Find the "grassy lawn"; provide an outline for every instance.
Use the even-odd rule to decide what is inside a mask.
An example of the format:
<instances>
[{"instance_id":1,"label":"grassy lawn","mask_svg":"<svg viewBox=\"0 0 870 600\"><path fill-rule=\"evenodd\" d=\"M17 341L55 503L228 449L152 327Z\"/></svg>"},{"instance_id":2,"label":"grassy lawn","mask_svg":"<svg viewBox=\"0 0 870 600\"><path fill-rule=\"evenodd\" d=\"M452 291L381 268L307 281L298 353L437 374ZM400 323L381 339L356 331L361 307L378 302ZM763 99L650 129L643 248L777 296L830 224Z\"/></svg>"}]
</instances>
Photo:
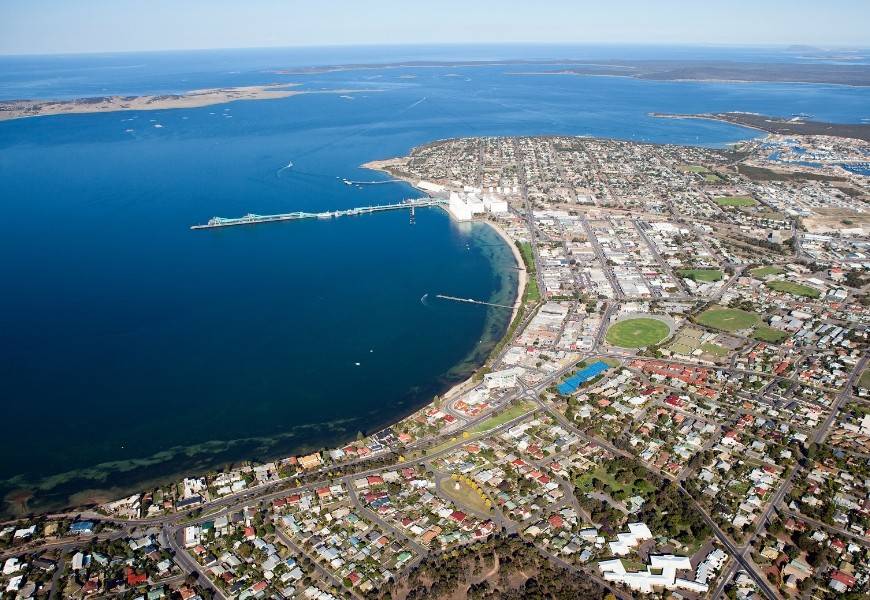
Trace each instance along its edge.
<instances>
[{"instance_id":1,"label":"grassy lawn","mask_svg":"<svg viewBox=\"0 0 870 600\"><path fill-rule=\"evenodd\" d=\"M752 336L753 338L762 341L774 343L778 343L788 338L788 333L784 331L761 324L755 326Z\"/></svg>"},{"instance_id":2,"label":"grassy lawn","mask_svg":"<svg viewBox=\"0 0 870 600\"><path fill-rule=\"evenodd\" d=\"M685 167L686 171L693 173L706 173L709 171L706 167L699 165L689 165Z\"/></svg>"},{"instance_id":3,"label":"grassy lawn","mask_svg":"<svg viewBox=\"0 0 870 600\"><path fill-rule=\"evenodd\" d=\"M713 343L705 343L700 345L700 349L703 351L718 357L723 357L728 354L728 350L720 345Z\"/></svg>"},{"instance_id":4,"label":"grassy lawn","mask_svg":"<svg viewBox=\"0 0 870 600\"><path fill-rule=\"evenodd\" d=\"M523 302L530 303L537 302L540 298L540 291L536 279L536 269L532 245L527 242L516 242L522 256L525 267L528 275L523 297Z\"/></svg>"},{"instance_id":5,"label":"grassy lawn","mask_svg":"<svg viewBox=\"0 0 870 600\"><path fill-rule=\"evenodd\" d=\"M686 334L684 330L680 330L676 335L669 345L666 347L671 351L683 355L688 355L695 351L698 346L698 342L697 338Z\"/></svg>"},{"instance_id":6,"label":"grassy lawn","mask_svg":"<svg viewBox=\"0 0 870 600\"><path fill-rule=\"evenodd\" d=\"M609 344L624 348L639 348L658 343L667 337L671 331L668 325L661 321L649 318L635 318L620 321L612 325L608 330L605 337Z\"/></svg>"},{"instance_id":7,"label":"grassy lawn","mask_svg":"<svg viewBox=\"0 0 870 600\"><path fill-rule=\"evenodd\" d=\"M711 282L720 281L723 277L723 271L716 269L685 269L677 271L679 275L697 282Z\"/></svg>"},{"instance_id":8,"label":"grassy lawn","mask_svg":"<svg viewBox=\"0 0 870 600\"><path fill-rule=\"evenodd\" d=\"M715 199L716 204L722 207L748 207L755 206L759 203L754 199L748 196L728 196Z\"/></svg>"},{"instance_id":9,"label":"grassy lawn","mask_svg":"<svg viewBox=\"0 0 870 600\"><path fill-rule=\"evenodd\" d=\"M521 253L526 268L530 275L536 274L536 269L532 245L528 242L517 242L517 245Z\"/></svg>"},{"instance_id":10,"label":"grassy lawn","mask_svg":"<svg viewBox=\"0 0 870 600\"><path fill-rule=\"evenodd\" d=\"M748 481L739 481L729 486L729 490L736 496L741 496L745 495L748 491L751 485Z\"/></svg>"},{"instance_id":11,"label":"grassy lawn","mask_svg":"<svg viewBox=\"0 0 870 600\"><path fill-rule=\"evenodd\" d=\"M784 273L785 271L783 268L774 266L767 266L763 267L758 267L750 270L751 275L756 278L762 278L773 275L778 275Z\"/></svg>"},{"instance_id":12,"label":"grassy lawn","mask_svg":"<svg viewBox=\"0 0 870 600\"><path fill-rule=\"evenodd\" d=\"M765 283L767 287L776 291L784 292L803 297L814 298L819 298L821 294L820 291L812 287L788 281L769 281Z\"/></svg>"},{"instance_id":13,"label":"grassy lawn","mask_svg":"<svg viewBox=\"0 0 870 600\"><path fill-rule=\"evenodd\" d=\"M445 449L462 441L463 438L459 436L453 436L447 440L437 445L432 447L425 450L425 455L432 455L437 453Z\"/></svg>"},{"instance_id":14,"label":"grassy lawn","mask_svg":"<svg viewBox=\"0 0 870 600\"><path fill-rule=\"evenodd\" d=\"M468 485L465 481L455 480L448 477L441 480L439 484L442 491L449 497L460 505L477 512L485 514L489 512L483 497L475 490Z\"/></svg>"},{"instance_id":15,"label":"grassy lawn","mask_svg":"<svg viewBox=\"0 0 870 600\"><path fill-rule=\"evenodd\" d=\"M721 178L717 175L715 174L709 173L705 175L705 182L709 183L713 183L713 184L722 182Z\"/></svg>"},{"instance_id":16,"label":"grassy lawn","mask_svg":"<svg viewBox=\"0 0 870 600\"><path fill-rule=\"evenodd\" d=\"M518 404L510 406L501 412L486 419L469 430L472 433L479 433L493 429L524 414L529 412L535 408L534 403L525 401Z\"/></svg>"},{"instance_id":17,"label":"grassy lawn","mask_svg":"<svg viewBox=\"0 0 870 600\"><path fill-rule=\"evenodd\" d=\"M588 471L579 476L575 482L577 486L584 491L588 492L594 489L592 482L595 479L602 481L609 489L612 494L620 490L625 491L626 499L636 495L645 496L654 489L653 483L648 480L642 480L637 486L633 483L620 483L615 478L607 469L602 466L598 466L593 470Z\"/></svg>"},{"instance_id":18,"label":"grassy lawn","mask_svg":"<svg viewBox=\"0 0 870 600\"><path fill-rule=\"evenodd\" d=\"M541 297L539 287L536 279L532 275L532 277L527 278L526 284L523 296L523 302L530 303L536 303Z\"/></svg>"},{"instance_id":19,"label":"grassy lawn","mask_svg":"<svg viewBox=\"0 0 870 600\"><path fill-rule=\"evenodd\" d=\"M859 386L866 389L870 389L870 367L863 372L859 381Z\"/></svg>"},{"instance_id":20,"label":"grassy lawn","mask_svg":"<svg viewBox=\"0 0 870 600\"><path fill-rule=\"evenodd\" d=\"M720 330L731 332L752 327L759 321L759 315L738 309L733 309L722 307L714 307L705 311L697 317L697 322L703 325Z\"/></svg>"},{"instance_id":21,"label":"grassy lawn","mask_svg":"<svg viewBox=\"0 0 870 600\"><path fill-rule=\"evenodd\" d=\"M628 559L622 558L622 562L624 567L627 572L638 572L647 570L647 565L639 560L633 559Z\"/></svg>"}]
</instances>

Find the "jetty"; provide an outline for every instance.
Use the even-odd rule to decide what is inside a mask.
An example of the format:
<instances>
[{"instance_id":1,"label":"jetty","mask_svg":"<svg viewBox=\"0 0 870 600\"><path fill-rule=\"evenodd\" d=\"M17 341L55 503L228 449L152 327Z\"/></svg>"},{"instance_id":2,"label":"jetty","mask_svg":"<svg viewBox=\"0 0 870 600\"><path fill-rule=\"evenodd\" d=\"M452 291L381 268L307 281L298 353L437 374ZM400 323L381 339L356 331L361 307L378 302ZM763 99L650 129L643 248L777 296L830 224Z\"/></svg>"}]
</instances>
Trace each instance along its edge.
<instances>
[{"instance_id":1,"label":"jetty","mask_svg":"<svg viewBox=\"0 0 870 600\"><path fill-rule=\"evenodd\" d=\"M404 183L404 181L399 179L378 180L366 181L360 181L350 180L344 177L341 181L346 185L351 186L360 186L377 185L399 183Z\"/></svg>"},{"instance_id":2,"label":"jetty","mask_svg":"<svg viewBox=\"0 0 870 600\"><path fill-rule=\"evenodd\" d=\"M423 198L421 199L407 199L397 203L381 205L376 205L315 213L303 212L297 212L262 215L250 213L241 217L235 218L214 217L204 224L191 225L190 229L195 230L258 224L309 219L330 219L347 216L354 216L386 211L410 209L412 212L417 208L438 206L445 207L447 201L433 198Z\"/></svg>"},{"instance_id":3,"label":"jetty","mask_svg":"<svg viewBox=\"0 0 870 600\"><path fill-rule=\"evenodd\" d=\"M487 302L470 298L463 298L455 297L447 295L437 294L436 298L447 300L481 305L490 306L501 308L509 309L513 310L513 306L499 304Z\"/></svg>"}]
</instances>

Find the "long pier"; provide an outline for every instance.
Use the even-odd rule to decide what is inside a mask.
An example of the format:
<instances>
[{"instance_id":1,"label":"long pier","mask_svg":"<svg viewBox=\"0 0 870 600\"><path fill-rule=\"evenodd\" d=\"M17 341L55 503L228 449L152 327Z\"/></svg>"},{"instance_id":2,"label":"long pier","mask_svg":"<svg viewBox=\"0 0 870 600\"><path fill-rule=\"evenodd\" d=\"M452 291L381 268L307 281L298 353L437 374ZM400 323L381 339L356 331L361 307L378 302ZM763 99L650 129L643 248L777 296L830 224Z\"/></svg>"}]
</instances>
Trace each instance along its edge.
<instances>
[{"instance_id":1,"label":"long pier","mask_svg":"<svg viewBox=\"0 0 870 600\"><path fill-rule=\"evenodd\" d=\"M314 213L304 212L298 212L264 215L250 213L241 217L235 218L213 217L205 224L192 225L190 229L195 230L237 226L307 219L329 219L347 216L353 216L393 210L413 209L418 208L447 205L445 200L426 198L424 199L408 199L398 203L382 205L367 206L348 209Z\"/></svg>"},{"instance_id":2,"label":"long pier","mask_svg":"<svg viewBox=\"0 0 870 600\"><path fill-rule=\"evenodd\" d=\"M490 306L508 309L513 309L513 306L504 305L477 300L470 298L462 298L439 294L436 294L436 298L447 300L481 305Z\"/></svg>"},{"instance_id":3,"label":"long pier","mask_svg":"<svg viewBox=\"0 0 870 600\"><path fill-rule=\"evenodd\" d=\"M341 181L345 184L351 186L377 185L399 183L404 183L404 181L399 179L378 180L366 181L359 181L351 180L344 178Z\"/></svg>"}]
</instances>

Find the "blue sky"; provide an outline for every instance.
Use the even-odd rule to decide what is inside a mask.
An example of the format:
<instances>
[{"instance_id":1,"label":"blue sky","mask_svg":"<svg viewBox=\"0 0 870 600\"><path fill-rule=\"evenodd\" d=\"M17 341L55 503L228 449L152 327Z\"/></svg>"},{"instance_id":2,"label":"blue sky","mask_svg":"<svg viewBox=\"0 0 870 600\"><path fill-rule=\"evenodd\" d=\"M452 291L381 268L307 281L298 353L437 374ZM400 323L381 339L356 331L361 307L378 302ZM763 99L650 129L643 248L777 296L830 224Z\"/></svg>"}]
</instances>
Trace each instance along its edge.
<instances>
[{"instance_id":1,"label":"blue sky","mask_svg":"<svg viewBox=\"0 0 870 600\"><path fill-rule=\"evenodd\" d=\"M870 1L864 0L524 0L305 0L0 0L0 54L17 54L353 44L512 43L595 43L730 44L738 45L795 44L870 47Z\"/></svg>"}]
</instances>

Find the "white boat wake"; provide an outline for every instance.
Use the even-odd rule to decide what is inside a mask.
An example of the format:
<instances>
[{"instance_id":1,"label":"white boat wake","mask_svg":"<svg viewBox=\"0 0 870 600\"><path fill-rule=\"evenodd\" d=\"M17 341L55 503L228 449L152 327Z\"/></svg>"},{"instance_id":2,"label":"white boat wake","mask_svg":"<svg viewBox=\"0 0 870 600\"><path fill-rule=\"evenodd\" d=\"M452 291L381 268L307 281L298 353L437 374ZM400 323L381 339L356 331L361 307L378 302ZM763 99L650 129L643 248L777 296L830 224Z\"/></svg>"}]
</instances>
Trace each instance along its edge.
<instances>
[{"instance_id":1,"label":"white boat wake","mask_svg":"<svg viewBox=\"0 0 870 600\"><path fill-rule=\"evenodd\" d=\"M280 176L281 173L286 170L291 169L292 169L294 165L292 161L291 160L288 164L278 170L277 169L276 175Z\"/></svg>"}]
</instances>

